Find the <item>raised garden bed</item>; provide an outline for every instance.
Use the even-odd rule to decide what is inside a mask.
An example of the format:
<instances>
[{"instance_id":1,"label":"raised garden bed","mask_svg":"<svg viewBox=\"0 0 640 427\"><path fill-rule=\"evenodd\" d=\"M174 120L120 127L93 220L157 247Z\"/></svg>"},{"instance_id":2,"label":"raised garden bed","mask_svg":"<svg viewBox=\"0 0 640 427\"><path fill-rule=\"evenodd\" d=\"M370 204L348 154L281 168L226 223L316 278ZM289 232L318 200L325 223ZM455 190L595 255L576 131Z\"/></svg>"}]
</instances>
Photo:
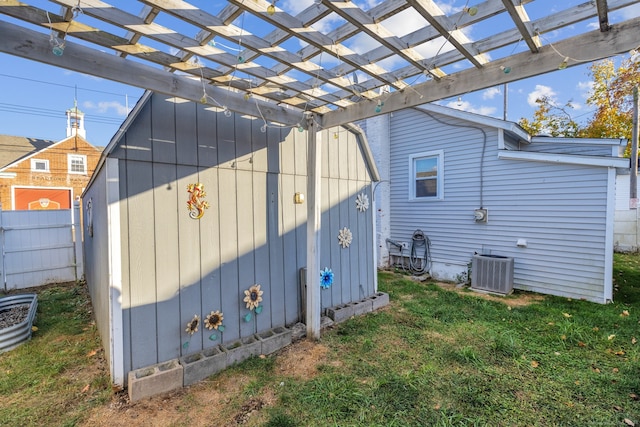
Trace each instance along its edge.
<instances>
[{"instance_id":1,"label":"raised garden bed","mask_svg":"<svg viewBox=\"0 0 640 427\"><path fill-rule=\"evenodd\" d=\"M0 353L13 349L21 344L31 338L33 322L35 318L37 310L37 294L21 294L0 298Z\"/></svg>"}]
</instances>

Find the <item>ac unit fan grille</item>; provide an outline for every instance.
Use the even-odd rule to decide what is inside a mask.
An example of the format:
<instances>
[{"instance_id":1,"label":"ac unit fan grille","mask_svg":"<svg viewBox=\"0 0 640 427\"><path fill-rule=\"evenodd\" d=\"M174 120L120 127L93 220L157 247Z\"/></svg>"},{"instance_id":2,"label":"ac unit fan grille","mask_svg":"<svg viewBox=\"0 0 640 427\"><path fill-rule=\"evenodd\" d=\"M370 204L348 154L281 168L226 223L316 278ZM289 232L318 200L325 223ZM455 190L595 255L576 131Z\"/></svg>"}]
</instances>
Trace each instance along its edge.
<instances>
[{"instance_id":1,"label":"ac unit fan grille","mask_svg":"<svg viewBox=\"0 0 640 427\"><path fill-rule=\"evenodd\" d=\"M509 257L490 255L474 255L472 261L472 273L471 288L478 290L506 295L511 293L513 289L513 281L514 259Z\"/></svg>"}]
</instances>

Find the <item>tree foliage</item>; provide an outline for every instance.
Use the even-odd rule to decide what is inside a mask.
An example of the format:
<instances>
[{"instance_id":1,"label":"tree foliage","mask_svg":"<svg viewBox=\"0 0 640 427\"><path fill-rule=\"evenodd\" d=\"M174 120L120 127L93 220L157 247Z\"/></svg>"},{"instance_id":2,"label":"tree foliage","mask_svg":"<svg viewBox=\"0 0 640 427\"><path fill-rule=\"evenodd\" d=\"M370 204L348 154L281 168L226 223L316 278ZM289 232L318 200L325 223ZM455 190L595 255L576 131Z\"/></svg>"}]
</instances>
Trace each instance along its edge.
<instances>
[{"instance_id":1,"label":"tree foliage","mask_svg":"<svg viewBox=\"0 0 640 427\"><path fill-rule=\"evenodd\" d=\"M640 62L637 57L632 56L622 61L618 69L610 59L593 63L590 68L590 76L593 80L593 87L590 95L586 103L595 108L593 115L584 125L578 124L571 114L573 107L570 101L563 105L559 105L547 96L536 100L538 106L531 120L524 118L519 121L520 125L532 135L547 134L552 136L598 138L625 138L629 141L632 136L633 86L640 86Z\"/></svg>"}]
</instances>

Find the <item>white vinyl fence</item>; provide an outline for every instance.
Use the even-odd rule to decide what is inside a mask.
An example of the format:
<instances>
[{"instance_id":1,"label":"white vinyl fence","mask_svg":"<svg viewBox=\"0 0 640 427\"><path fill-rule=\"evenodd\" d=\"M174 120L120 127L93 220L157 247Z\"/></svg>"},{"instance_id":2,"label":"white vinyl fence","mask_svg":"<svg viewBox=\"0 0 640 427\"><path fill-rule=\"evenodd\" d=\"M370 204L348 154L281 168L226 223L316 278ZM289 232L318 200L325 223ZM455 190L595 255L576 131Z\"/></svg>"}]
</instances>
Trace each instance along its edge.
<instances>
[{"instance_id":1,"label":"white vinyl fence","mask_svg":"<svg viewBox=\"0 0 640 427\"><path fill-rule=\"evenodd\" d=\"M0 241L2 252L0 270L4 290L21 289L55 283L74 281L82 278L83 273L81 231L79 225L79 203L75 203L74 208L70 210L14 211L0 211ZM74 235L78 237L74 242Z\"/></svg>"}]
</instances>

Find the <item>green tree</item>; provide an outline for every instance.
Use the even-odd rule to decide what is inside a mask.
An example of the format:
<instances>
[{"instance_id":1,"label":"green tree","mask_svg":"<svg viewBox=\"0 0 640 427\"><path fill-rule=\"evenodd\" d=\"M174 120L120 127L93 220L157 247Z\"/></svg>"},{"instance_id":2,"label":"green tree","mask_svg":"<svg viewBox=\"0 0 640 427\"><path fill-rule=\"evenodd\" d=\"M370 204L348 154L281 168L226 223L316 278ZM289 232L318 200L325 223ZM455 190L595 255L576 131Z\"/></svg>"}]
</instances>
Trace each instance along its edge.
<instances>
[{"instance_id":1,"label":"green tree","mask_svg":"<svg viewBox=\"0 0 640 427\"><path fill-rule=\"evenodd\" d=\"M519 121L519 125L525 129L530 135L539 135L543 134L555 137L575 137L579 136L580 127L577 122L573 119L569 111L574 108L570 101L563 105L557 105L550 97L544 96L534 101L539 105L535 111L533 119L530 121L524 117Z\"/></svg>"},{"instance_id":2,"label":"green tree","mask_svg":"<svg viewBox=\"0 0 640 427\"><path fill-rule=\"evenodd\" d=\"M587 100L587 104L596 108L594 115L580 133L582 137L601 138L625 138L630 140L632 135L632 121L633 103L632 99L633 87L640 85L640 61L636 61L632 58L628 58L616 69L612 60L606 60L594 63L590 68L594 83L592 94Z\"/></svg>"},{"instance_id":3,"label":"green tree","mask_svg":"<svg viewBox=\"0 0 640 427\"><path fill-rule=\"evenodd\" d=\"M593 115L582 127L575 121L571 114L573 108L571 101L561 106L546 97L537 100L538 106L531 121L523 117L518 123L532 135L544 133L552 136L598 138L625 138L630 140L632 135L632 114L633 106L632 95L634 86L640 86L640 62L636 54L622 61L617 70L613 61L609 59L593 63L590 68L590 75L594 82L591 94L587 100L587 104L595 108Z\"/></svg>"}]
</instances>

